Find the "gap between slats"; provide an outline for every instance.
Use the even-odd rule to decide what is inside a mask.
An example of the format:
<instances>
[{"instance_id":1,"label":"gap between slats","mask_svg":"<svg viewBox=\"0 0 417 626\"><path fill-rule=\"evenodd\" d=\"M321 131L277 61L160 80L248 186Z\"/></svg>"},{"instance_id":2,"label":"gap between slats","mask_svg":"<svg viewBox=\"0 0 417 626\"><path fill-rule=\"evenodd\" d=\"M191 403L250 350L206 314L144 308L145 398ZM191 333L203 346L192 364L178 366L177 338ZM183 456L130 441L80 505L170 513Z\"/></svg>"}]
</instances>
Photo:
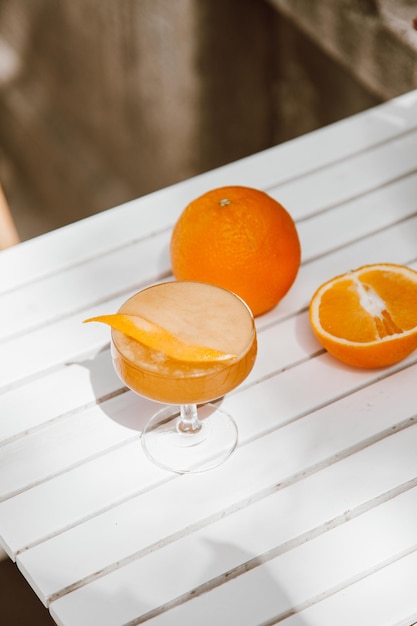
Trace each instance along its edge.
<instances>
[{"instance_id":1,"label":"gap between slats","mask_svg":"<svg viewBox=\"0 0 417 626\"><path fill-rule=\"evenodd\" d=\"M19 282L17 286L8 288L0 292L0 297L11 294L37 282L45 280L85 265L91 262L111 254L116 253L129 246L140 244L142 242L148 241L171 230L173 225L169 225L152 231L140 237L132 237L128 240L125 240L116 245L107 248L93 255L87 255L70 263L54 268L51 262L49 270L33 279ZM94 215L86 219L94 219L98 215ZM19 245L25 245L25 242Z\"/></svg>"},{"instance_id":2,"label":"gap between slats","mask_svg":"<svg viewBox=\"0 0 417 626\"><path fill-rule=\"evenodd\" d=\"M369 153L376 149L394 142L402 138L408 137L412 133L417 132L417 126L413 127L395 136L384 139L355 152L350 153L342 157L333 159L331 162L324 163L317 167L314 167L297 175L280 181L279 184L265 186L263 189L267 194L275 195L280 186L282 186L296 182L303 178L317 174L328 169L330 164L333 166L344 163L355 157ZM396 180L399 180L408 176L416 171L414 167L409 169L402 176L396 177L387 182L387 184ZM367 193L371 192L375 189L381 186L370 188ZM358 196L351 196L354 198ZM332 208L330 205L328 208ZM324 210L328 210L326 207Z\"/></svg>"},{"instance_id":3,"label":"gap between slats","mask_svg":"<svg viewBox=\"0 0 417 626\"><path fill-rule=\"evenodd\" d=\"M344 248L350 244L343 244L336 247L329 248L326 252L326 254L319 254L313 255L306 260L305 265L309 263L319 259L331 253ZM416 217L417 217L417 212L412 215L402 218L395 222L396 226L397 225L404 223ZM413 257L405 261L402 265L409 266L413 265L417 261L417 257ZM392 225L389 226L385 226L377 229L372 233L374 234L381 233L389 229ZM368 233L363 235L359 236L355 239L356 242L365 241L369 237Z\"/></svg>"},{"instance_id":4,"label":"gap between slats","mask_svg":"<svg viewBox=\"0 0 417 626\"><path fill-rule=\"evenodd\" d=\"M302 216L297 219L297 224L298 224L312 220L316 217L329 212L342 206L356 201L360 199L365 199L375 193L388 188L401 181L406 180L417 173L417 168L411 168L410 170L401 175L388 180L383 184L375 185L366 191L350 196L348 200L344 200L343 203L339 202L323 206L322 208L311 215ZM399 220L400 222L409 217L413 217L417 213L413 213L406 217ZM378 232L379 229L375 231L373 232Z\"/></svg>"},{"instance_id":5,"label":"gap between slats","mask_svg":"<svg viewBox=\"0 0 417 626\"><path fill-rule=\"evenodd\" d=\"M338 395L331 400L309 409L308 413L302 412L281 423L277 427L264 430L238 444L240 448L260 438L301 419L312 412L319 410L349 396L374 383L389 377L393 374L409 367L417 361L417 351L414 357L408 358L406 362L401 362L377 374L371 383L367 380L344 393ZM29 434L39 432L63 420L70 419L75 415L83 413L88 408L103 404L107 401L116 397L121 394L129 391L125 386L97 401L74 409L67 413L53 418L47 421L10 438L0 443L0 448ZM51 475L45 476L31 483L25 484L24 488L13 491L0 498L0 502L7 500L23 492L47 481L57 476L61 475L94 459L105 455L110 451L128 445L133 438L129 438L113 448L107 448L78 462L65 467ZM320 350L302 359L300 359L277 370L272 371L266 375L247 384L243 384L238 388L229 393L227 397L231 397L278 376L282 373L294 368L323 354L325 350ZM129 499L136 497L138 493L134 493ZM117 503L113 503L110 509Z\"/></svg>"},{"instance_id":6,"label":"gap between slats","mask_svg":"<svg viewBox=\"0 0 417 626\"><path fill-rule=\"evenodd\" d=\"M417 478L414 478L331 519L239 565L204 583L192 591L192 596L188 593L174 599L128 623L123 626L133 626L144 622L164 612L212 590L233 579L252 570L301 545L320 536L328 531L336 528L347 522L356 518L402 494L417 487ZM328 466L361 450L395 433L392 429L387 429L382 437L376 436L368 439L365 446L354 446L345 453L338 455L304 471L299 475L294 476L270 489L266 489L248 500L243 501L218 514L187 527L186 531L187 535L197 531L241 509L246 508L252 504L313 474ZM62 589L46 599L46 606L66 595L128 564L170 544L182 538L185 533L181 532L170 536L161 541L104 568ZM358 580L405 555L401 554L367 572L359 576ZM417 423L417 418L412 418L404 424L399 425L398 432ZM321 597L296 609L298 611L318 601ZM335 593L340 588L333 588L326 596ZM356 578L346 582L346 587L355 582ZM417 545L406 552L407 554L417 549ZM289 615L279 616L278 622L285 618ZM271 625L277 622L271 621Z\"/></svg>"},{"instance_id":7,"label":"gap between slats","mask_svg":"<svg viewBox=\"0 0 417 626\"><path fill-rule=\"evenodd\" d=\"M166 537L163 543L165 545L188 534L193 530L203 527L217 519L224 518L226 514L230 514L251 503L257 502L260 498L264 498L269 494L281 490L284 486L288 486L331 465L359 451L410 427L416 423L416 415L412 413L412 417L408 417L398 424L393 426L387 427L382 431L374 433L373 435L366 437L346 448L338 447L334 453L318 460L307 466L301 471L288 475L287 479L276 484L259 490L251 494L249 498L244 498L240 502L230 506L217 512L216 516L207 515L203 518L194 524L187 525L186 531L183 529ZM125 560L121 558L114 564L109 565L109 568L105 567L96 572L96 578L117 569L121 564L129 563L132 559L127 557ZM161 547L162 541L157 544L153 544L135 553L135 559L138 555L142 556L153 549L157 549ZM90 578L88 576L81 579L83 581ZM211 518L207 521L207 517Z\"/></svg>"},{"instance_id":8,"label":"gap between slats","mask_svg":"<svg viewBox=\"0 0 417 626\"><path fill-rule=\"evenodd\" d=\"M306 310L305 304L301 309L282 314L279 312L273 311L257 321L258 330L260 331L263 327L270 327L280 323L286 319L296 316ZM63 366L61 362L59 365L49 367L47 370L42 370L38 371L32 375L21 379L13 383L8 384L4 386L0 393L6 393L12 389L17 388L24 385L30 381L62 368ZM307 267L314 261L320 258L325 258L329 253L322 255L318 255L311 259L306 260L302 265L302 267ZM404 259L402 263L412 267L416 265L416 257L412 258ZM344 245L338 247L338 251L349 247L353 242L349 242ZM380 232L389 230L392 225L382 228ZM410 218L404 220L400 220L400 223L406 223ZM282 317L276 317L279 313ZM62 316L66 318L69 316ZM75 358L72 359L74 362Z\"/></svg>"},{"instance_id":9,"label":"gap between slats","mask_svg":"<svg viewBox=\"0 0 417 626\"><path fill-rule=\"evenodd\" d=\"M395 487L387 488L381 491L372 489L370 493L368 498L356 500L356 504L352 503L351 508L347 509L350 511L354 511L361 514L361 507L366 506L366 502L372 502L373 504L371 508L377 507L379 505L389 501L389 497L387 500L384 494L390 494L392 500L395 496L400 494L409 492L409 490L413 488L415 481L415 477L410 477L410 479L406 479L401 481L401 483L395 483ZM152 569L156 562L148 558L139 568L135 566L135 563L132 564L133 568L128 566L127 572L122 575L121 577L117 575L117 572L115 577L110 574L110 578L107 579L107 582L104 582L104 586L108 589L114 584L115 585L115 589L119 587L121 581L127 576L132 579L132 575L135 580L139 572L146 572L149 562L149 567ZM91 593L93 597L97 594L99 588L103 593L103 588L99 580L98 583L91 588L84 593L82 593L80 597L77 593L68 600L67 605L76 603L84 597L85 599ZM236 563L236 567L228 567L230 568L223 571L215 567L215 571L222 571L222 572L221 577L220 574L208 578L205 582L209 581L220 580L225 574L225 572L234 572L235 570L239 574L246 574L247 568L243 566L243 571L239 571L238 565ZM305 532L302 531L303 525L301 525L300 531L293 536L288 536L287 540L279 541L274 545L276 546L280 545L285 546L286 544L290 550L294 547L290 542L294 539L297 543L297 537L305 536ZM343 507L343 501L341 501L339 506L335 509L333 509L334 513L327 518L326 516L327 523L334 519L337 520L341 517L343 517L342 512L346 510ZM325 525L324 522L320 522L308 527L312 531L314 527L319 529ZM350 514L346 514L344 519L341 520L341 524L351 521L353 518ZM228 528L228 533L229 539L233 537L232 530L233 526L229 521ZM167 606L166 602L168 602L168 598L167 596L165 602L160 597L160 602L157 606L165 607ZM178 549L171 553L171 563L173 563L177 557L174 557L176 553L178 556ZM191 543L188 547L188 553L192 555L192 545L195 545L196 539L194 539L194 543ZM179 593L174 596L172 594L171 599L182 597L185 595L181 593ZM345 464L345 468L342 472L341 477L345 473L349 474L349 470L347 470ZM269 554L271 550L264 550L259 553L262 554ZM412 454L412 447L411 444L408 448L408 454ZM246 532L250 532L250 525L246 523ZM185 544L180 547L179 549L180 554L184 548L185 550ZM402 439L407 439L407 434L406 432L402 435ZM194 598L194 594L189 594L188 599ZM387 446L383 446L382 451L387 451ZM160 564L161 562L161 557L157 557ZM352 468L352 462L347 466ZM396 489L400 489L399 494L397 494ZM379 453L379 457L381 457L381 447ZM200 535L204 538L204 533ZM333 488L337 489L336 484ZM227 579L220 582L226 582ZM408 472L409 476L412 472ZM314 540L314 536L310 538ZM323 516L319 516L318 520L319 519ZM240 562L239 566L243 564ZM409 496L406 497L410 500ZM249 564L251 561L249 558ZM200 587L201 585L204 583L200 583ZM168 623L174 623L173 621ZM320 534L318 532L318 537ZM278 553L279 555L282 551ZM136 575L133 574L134 571ZM213 534L216 536L216 533Z\"/></svg>"},{"instance_id":10,"label":"gap between slats","mask_svg":"<svg viewBox=\"0 0 417 626\"><path fill-rule=\"evenodd\" d=\"M338 593L347 589L358 582L362 581L385 568L398 562L402 559L413 554L417 551L417 544L416 544L390 558L385 560L366 570L329 589L325 592L321 593L298 605L294 606L291 610L286 612L260 624L257 626L274 626L281 623L291 616L296 615L322 601ZM136 620L122 626L136 626L142 622Z\"/></svg>"},{"instance_id":11,"label":"gap between slats","mask_svg":"<svg viewBox=\"0 0 417 626\"><path fill-rule=\"evenodd\" d=\"M87 410L105 403L110 400L124 393L130 392L127 387L122 386L117 390L110 393L90 403L77 407L70 411L55 417L8 438L0 442L0 448L32 434L45 430L57 423L72 418L76 415L81 414ZM63 468L62 470L26 485L21 489L9 493L5 496L0 496L0 502L7 500L23 492L84 464L89 462L95 458L105 455L112 450L128 445L137 435L111 448L107 448L100 452L86 458L82 461ZM268 374L248 384L243 384L237 389L230 392L228 397L238 393L291 369L324 353L323 349L315 353ZM302 418L303 414L281 425L283 426ZM132 497L138 496L136 492ZM211 402L214 404L219 400ZM264 433L258 436L262 436L266 433Z\"/></svg>"},{"instance_id":12,"label":"gap between slats","mask_svg":"<svg viewBox=\"0 0 417 626\"><path fill-rule=\"evenodd\" d=\"M190 534L253 504L318 472L397 433L413 426L417 423L417 415L406 419L392 427L387 428L363 440L359 443L351 446L330 456L275 484L261 490L221 511L198 522L187 526L186 530L169 535L162 540L148 546L125 559L121 559L97 572L77 582L48 598L47 604L80 587L152 552L178 540L186 534ZM319 526L320 531L314 529L289 542L284 545L266 553L257 564L258 565L299 544L320 534L325 530L332 528L369 510L378 504L385 502L417 485L417 478L385 493L335 518L335 522L331 521ZM142 489L117 502L113 502L108 506L77 522L37 541L18 551L16 556L27 550L48 540L114 507L137 497L149 489ZM169 481L180 479L175 474L151 486L151 490ZM249 569L246 565L235 568L237 575ZM224 583L224 577L229 579L233 574L229 572L220 577ZM302 416L297 416L293 421L300 420ZM251 441L246 441L241 445L248 445ZM263 437L266 433L262 433L256 439ZM287 422L281 426L285 426L292 422ZM343 397L350 395L346 393Z\"/></svg>"},{"instance_id":13,"label":"gap between slats","mask_svg":"<svg viewBox=\"0 0 417 626\"><path fill-rule=\"evenodd\" d=\"M344 590L376 573L410 555L417 551L417 544L408 549L364 571L329 589L325 592L319 594L281 614L271 619L258 624L257 626L274 626L281 623L287 619ZM253 569L251 561L244 565L242 571L236 574L233 572L227 573L218 580L210 581L201 587L193 590L192 597L188 594L180 597L164 605L145 614L139 618L130 621L123 624L123 626L138 626L170 610L180 606L188 601L214 589L215 588L236 577ZM328 529L324 529L315 536L318 536ZM255 567L264 563L260 562L253 565ZM293 546L301 545L302 541Z\"/></svg>"},{"instance_id":14,"label":"gap between slats","mask_svg":"<svg viewBox=\"0 0 417 626\"><path fill-rule=\"evenodd\" d=\"M89 402L71 406L69 410L62 412L32 426L27 426L23 429L15 434L0 440L0 447L9 443L21 437L35 432L49 426L59 420L81 413L86 410L102 403L129 390L118 378L118 384L112 390L101 395L97 395ZM289 361L277 368L270 370L272 371L259 377L252 383L245 381L240 385L238 389L232 391L229 395L242 391L252 384L258 383L302 363L323 353L324 349L320 348L306 353L300 351L299 357ZM22 394L27 393L24 385L29 385L35 380L39 378L44 379L60 372L65 376L65 369L68 373L68 368L76 367L84 362L82 361L73 360L70 362L47 371L43 371L39 373L32 378L24 380L3 390L5 396L9 392L15 392L20 389ZM269 329L276 327L290 319L296 319L305 312L305 310L281 318L277 321L269 323L257 328L258 336ZM109 363L111 362L110 348L110 344L107 344L100 349L100 355L105 355Z\"/></svg>"},{"instance_id":15,"label":"gap between slats","mask_svg":"<svg viewBox=\"0 0 417 626\"><path fill-rule=\"evenodd\" d=\"M88 309L101 306L118 298L126 298L135 292L151 284L167 280L172 280L173 276L170 270L166 270L134 285L130 285L128 289L123 289L119 291L114 291L110 294L78 307L64 312L55 316L53 320L48 319L41 322L35 323L21 330L13 332L5 338L0 338L0 345L4 345L33 332L47 328L51 325L69 319L75 315L79 315ZM305 259L302 260L301 267L306 266L313 262L326 257L335 252L349 248L351 245L368 239L371 233L367 232L363 234L356 236L354 240L349 240L339 244L337 247L330 247L321 253L308 256L308 251ZM393 227L413 221L417 217L417 212L415 212L373 230L372 236L389 231ZM412 264L416 261L417 257L410 258L412 259L405 260L403 264L408 265ZM306 309L305 308L292 312L292 315L296 315ZM307 219L314 219L314 217Z\"/></svg>"},{"instance_id":16,"label":"gap between slats","mask_svg":"<svg viewBox=\"0 0 417 626\"><path fill-rule=\"evenodd\" d=\"M103 404L108 400L128 390L122 385L111 393L97 398L90 403L72 407L70 411L53 417L46 421L38 424L0 442L0 448L20 438L49 427L55 423L81 413L88 408ZM292 362L286 363L284 367L273 368L265 374L249 383L244 383L237 389L231 392L229 396L238 394L250 387L259 384L301 364L323 354L324 350L320 350L311 352L303 358L298 358ZM407 363L402 362L380 374L376 375L376 379L386 377L395 371L408 367L409 361L405 362ZM258 331L260 333L283 322L282 319L270 325L266 325ZM35 482L26 486L23 491L34 486L39 482ZM15 495L21 491L17 492L13 492L7 495L6 499ZM358 385L348 392L350 394L358 390ZM43 482L48 480L48 476L40 481ZM299 416L290 420L299 419L304 415ZM365 381L362 385L366 386L369 382ZM106 454L105 450L99 454ZM65 469L59 473L65 473ZM88 462L88 457L84 462ZM296 317L296 313L292 316Z\"/></svg>"}]
</instances>

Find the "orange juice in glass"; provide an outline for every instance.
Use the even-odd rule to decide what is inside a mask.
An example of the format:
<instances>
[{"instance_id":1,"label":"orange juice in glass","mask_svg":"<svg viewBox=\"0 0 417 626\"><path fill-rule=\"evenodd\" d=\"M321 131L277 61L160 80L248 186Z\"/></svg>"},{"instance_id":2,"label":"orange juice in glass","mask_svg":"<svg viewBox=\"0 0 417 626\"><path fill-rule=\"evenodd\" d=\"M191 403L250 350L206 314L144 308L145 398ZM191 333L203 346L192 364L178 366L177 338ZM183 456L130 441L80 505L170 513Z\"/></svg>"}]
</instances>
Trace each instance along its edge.
<instances>
[{"instance_id":1,"label":"orange juice in glass","mask_svg":"<svg viewBox=\"0 0 417 626\"><path fill-rule=\"evenodd\" d=\"M111 349L115 369L121 379L130 389L143 396L168 405L151 418L142 434L142 443L147 455L160 466L180 473L205 470L217 466L231 454L237 444L237 427L232 417L214 405L205 404L221 397L235 388L249 375L256 357L257 345L254 319L247 305L236 295L222 288L193 281L174 281L155 285L138 292L121 306L118 313L147 320L165 332L172 345L167 351L159 343L156 349L149 341L146 345L113 328Z\"/></svg>"}]
</instances>

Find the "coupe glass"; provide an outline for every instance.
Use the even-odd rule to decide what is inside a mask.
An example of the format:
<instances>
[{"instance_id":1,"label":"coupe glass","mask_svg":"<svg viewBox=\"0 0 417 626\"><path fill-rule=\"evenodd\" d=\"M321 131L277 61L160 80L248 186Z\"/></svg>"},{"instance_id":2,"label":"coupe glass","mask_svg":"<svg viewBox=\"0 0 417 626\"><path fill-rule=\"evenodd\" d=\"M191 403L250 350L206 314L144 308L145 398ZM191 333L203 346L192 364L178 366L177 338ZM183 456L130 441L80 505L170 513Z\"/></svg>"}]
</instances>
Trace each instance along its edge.
<instances>
[{"instance_id":1,"label":"coupe glass","mask_svg":"<svg viewBox=\"0 0 417 626\"><path fill-rule=\"evenodd\" d=\"M138 292L121 306L119 313L140 316L167 330L172 336L189 346L200 346L229 355L224 360L218 359L203 361L168 357L165 353L148 347L116 330L112 330L112 356L115 369L121 380L132 390L142 396L167 405L151 418L142 432L142 445L147 456L159 466L179 473L200 472L218 466L232 453L237 444L237 427L233 418L218 406L209 403L219 399L239 385L249 374L255 361L257 349L256 331L252 313L242 299L229 291L209 284L191 281L174 281L157 284Z\"/></svg>"}]
</instances>

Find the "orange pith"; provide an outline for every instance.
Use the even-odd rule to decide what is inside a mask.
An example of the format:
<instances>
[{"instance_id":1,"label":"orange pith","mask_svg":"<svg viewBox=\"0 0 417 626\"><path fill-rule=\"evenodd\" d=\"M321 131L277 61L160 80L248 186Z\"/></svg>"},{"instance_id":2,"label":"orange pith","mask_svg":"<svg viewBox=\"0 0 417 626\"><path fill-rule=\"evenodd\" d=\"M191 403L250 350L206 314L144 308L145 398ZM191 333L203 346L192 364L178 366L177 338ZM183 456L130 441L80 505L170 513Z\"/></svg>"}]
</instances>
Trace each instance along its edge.
<instances>
[{"instance_id":1,"label":"orange pith","mask_svg":"<svg viewBox=\"0 0 417 626\"><path fill-rule=\"evenodd\" d=\"M173 230L170 249L173 274L179 280L198 280L226 288L240 296L249 305L255 317L271 309L283 298L294 282L300 265L301 249L294 221L282 205L262 191L242 186L229 186L211 190L191 202L182 213Z\"/></svg>"},{"instance_id":2,"label":"orange pith","mask_svg":"<svg viewBox=\"0 0 417 626\"><path fill-rule=\"evenodd\" d=\"M205 362L226 361L236 358L235 355L231 355L205 346L198 346L184 343L165 329L154 323L138 315L116 314L110 314L94 317L84 320L86 322L99 322L104 323L132 338L149 348L162 352L167 356L173 359L189 362Z\"/></svg>"},{"instance_id":3,"label":"orange pith","mask_svg":"<svg viewBox=\"0 0 417 626\"><path fill-rule=\"evenodd\" d=\"M314 294L310 303L310 320L312 328L320 342L333 356L350 365L367 368L382 367L394 364L406 357L417 348L417 272L408 267L392 264L377 264L365 266L334 278L322 285Z\"/></svg>"}]
</instances>

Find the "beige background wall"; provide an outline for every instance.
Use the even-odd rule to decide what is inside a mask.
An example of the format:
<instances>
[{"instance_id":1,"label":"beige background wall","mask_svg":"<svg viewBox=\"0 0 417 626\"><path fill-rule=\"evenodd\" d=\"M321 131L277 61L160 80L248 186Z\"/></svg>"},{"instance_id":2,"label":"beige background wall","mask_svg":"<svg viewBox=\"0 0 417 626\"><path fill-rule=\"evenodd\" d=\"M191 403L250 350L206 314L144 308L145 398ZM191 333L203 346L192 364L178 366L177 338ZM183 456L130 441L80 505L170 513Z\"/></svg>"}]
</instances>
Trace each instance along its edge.
<instances>
[{"instance_id":1,"label":"beige background wall","mask_svg":"<svg viewBox=\"0 0 417 626\"><path fill-rule=\"evenodd\" d=\"M410 12L401 16L402 31L386 11L387 0L143 0L0 0L0 175L22 238L30 237L262 149L351 114L415 86L417 32L410 28ZM360 63L360 54L369 61Z\"/></svg>"}]
</instances>

